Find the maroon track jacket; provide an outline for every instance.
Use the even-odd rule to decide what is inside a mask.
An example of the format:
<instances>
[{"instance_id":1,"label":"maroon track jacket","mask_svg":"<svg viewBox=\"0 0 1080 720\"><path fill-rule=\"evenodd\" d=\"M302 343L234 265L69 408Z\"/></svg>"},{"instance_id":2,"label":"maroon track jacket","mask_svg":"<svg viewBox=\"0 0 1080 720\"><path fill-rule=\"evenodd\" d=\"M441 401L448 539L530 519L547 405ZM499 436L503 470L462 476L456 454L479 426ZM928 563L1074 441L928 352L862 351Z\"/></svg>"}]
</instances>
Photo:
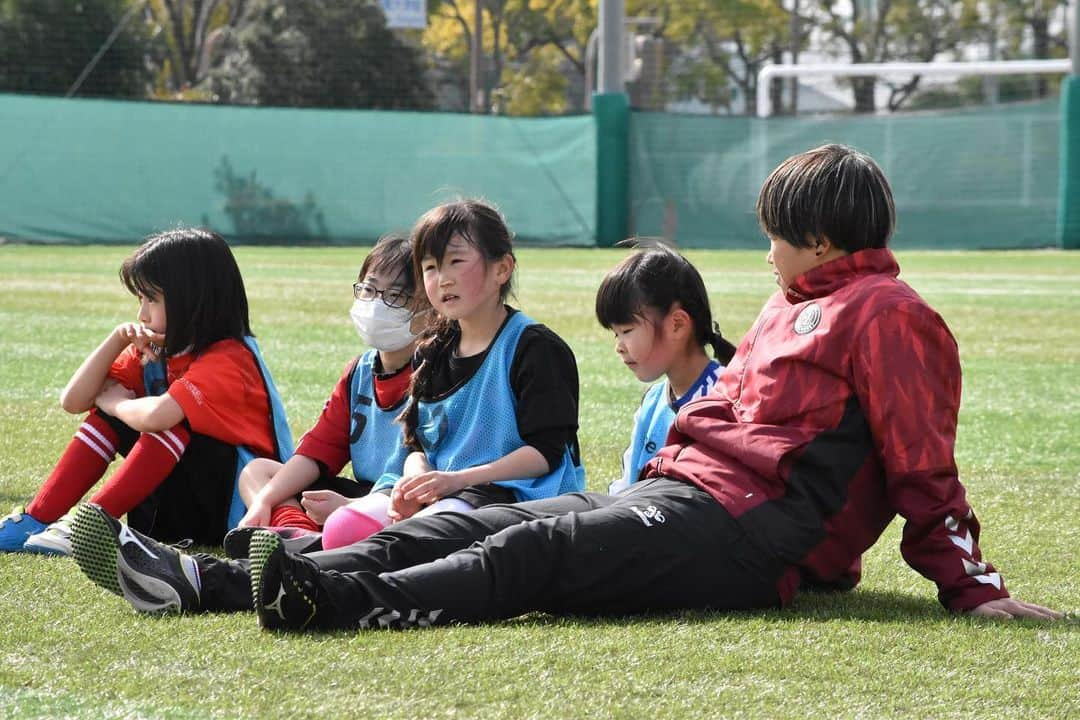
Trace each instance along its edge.
<instances>
[{"instance_id":1,"label":"maroon track jacket","mask_svg":"<svg viewBox=\"0 0 1080 720\"><path fill-rule=\"evenodd\" d=\"M799 277L786 294L778 292L768 301L711 393L681 408L664 447L644 470L644 476L667 476L699 485L730 511L759 546L790 565L778 587L782 604L790 603L801 582L843 585L857 582L860 555L876 541L897 513L905 519L901 552L909 565L937 584L939 601L951 610L961 611L1009 595L999 574L980 558L979 524L965 498L953 456L961 389L961 374L956 343L941 317L897 276L900 270L889 249L859 251L820 266Z\"/></svg>"}]
</instances>

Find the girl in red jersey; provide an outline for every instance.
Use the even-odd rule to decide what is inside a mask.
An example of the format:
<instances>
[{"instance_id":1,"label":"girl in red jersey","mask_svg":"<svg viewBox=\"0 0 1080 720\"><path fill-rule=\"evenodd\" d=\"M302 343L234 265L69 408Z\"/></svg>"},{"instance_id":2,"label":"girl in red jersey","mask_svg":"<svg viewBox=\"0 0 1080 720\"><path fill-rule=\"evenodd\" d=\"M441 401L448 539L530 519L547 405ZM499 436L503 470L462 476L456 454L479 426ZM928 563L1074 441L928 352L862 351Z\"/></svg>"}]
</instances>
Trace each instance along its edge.
<instances>
[{"instance_id":1,"label":"girl in red jersey","mask_svg":"<svg viewBox=\"0 0 1080 720\"><path fill-rule=\"evenodd\" d=\"M155 537L171 540L190 538L200 543L219 544L225 532L238 466L250 457L286 457L293 449L274 386L252 338L244 283L228 244L215 232L182 228L150 237L120 266L122 284L139 300L138 321L118 324L77 369L60 395L63 408L74 415L89 411L53 471L24 512L16 512L0 521L0 550L69 555L71 550L71 530L66 513L99 481L118 453L125 458L116 471L91 499L115 517L128 513L129 524Z\"/></svg>"},{"instance_id":2,"label":"girl in red jersey","mask_svg":"<svg viewBox=\"0 0 1080 720\"><path fill-rule=\"evenodd\" d=\"M301 538L299 545L318 547L318 537L311 534L321 529L330 513L354 499L358 516L368 525L382 527L388 524L389 487L373 491L377 482L386 475L400 476L408 452L401 440L401 429L396 420L407 398L417 335L424 323L428 307L426 295L416 290L411 241L406 237L391 235L380 240L364 260L353 288L354 301L350 314L359 336L372 349L348 363L314 427L301 438L296 453L285 464L264 458L250 462L240 478L240 495L249 508L236 529L225 538L225 552L234 557L247 557L247 540L256 528L269 525L286 538ZM337 474L351 460L353 478L337 478Z\"/></svg>"}]
</instances>

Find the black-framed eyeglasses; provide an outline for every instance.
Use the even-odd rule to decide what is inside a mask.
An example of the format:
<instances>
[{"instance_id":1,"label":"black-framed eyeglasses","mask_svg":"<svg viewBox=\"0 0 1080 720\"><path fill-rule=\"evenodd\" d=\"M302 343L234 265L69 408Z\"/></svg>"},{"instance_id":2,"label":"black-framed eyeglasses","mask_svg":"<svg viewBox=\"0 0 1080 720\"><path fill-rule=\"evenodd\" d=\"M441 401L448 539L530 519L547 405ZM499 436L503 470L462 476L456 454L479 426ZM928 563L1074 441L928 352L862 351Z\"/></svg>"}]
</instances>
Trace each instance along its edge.
<instances>
[{"instance_id":1,"label":"black-framed eyeglasses","mask_svg":"<svg viewBox=\"0 0 1080 720\"><path fill-rule=\"evenodd\" d=\"M379 297L385 305L391 308L402 308L409 304L412 298L411 294L399 288L388 288L384 290L380 290L368 283L356 281L353 285L354 298L363 301L372 301Z\"/></svg>"}]
</instances>

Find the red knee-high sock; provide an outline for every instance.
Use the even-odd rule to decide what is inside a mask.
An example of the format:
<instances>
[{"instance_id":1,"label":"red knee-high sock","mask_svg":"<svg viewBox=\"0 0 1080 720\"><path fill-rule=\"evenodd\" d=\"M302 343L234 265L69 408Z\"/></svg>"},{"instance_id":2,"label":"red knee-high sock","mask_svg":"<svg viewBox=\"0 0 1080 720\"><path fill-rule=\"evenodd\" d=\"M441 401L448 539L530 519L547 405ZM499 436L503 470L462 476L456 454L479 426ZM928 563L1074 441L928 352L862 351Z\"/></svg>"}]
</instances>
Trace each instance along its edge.
<instances>
[{"instance_id":1,"label":"red knee-high sock","mask_svg":"<svg viewBox=\"0 0 1080 720\"><path fill-rule=\"evenodd\" d=\"M38 521L46 523L54 522L74 506L101 477L116 455L118 436L111 426L95 412L91 412L85 419L64 451L54 469L27 508L27 513Z\"/></svg>"},{"instance_id":2,"label":"red knee-high sock","mask_svg":"<svg viewBox=\"0 0 1080 720\"><path fill-rule=\"evenodd\" d=\"M273 508L271 514L269 524L273 527L290 527L306 529L317 532L320 528L302 509L288 505L280 505Z\"/></svg>"},{"instance_id":3,"label":"red knee-high sock","mask_svg":"<svg viewBox=\"0 0 1080 720\"><path fill-rule=\"evenodd\" d=\"M97 503L111 515L117 517L131 510L150 495L173 470L183 454L190 438L190 433L182 424L165 431L142 433L121 466L92 498L92 502Z\"/></svg>"}]
</instances>

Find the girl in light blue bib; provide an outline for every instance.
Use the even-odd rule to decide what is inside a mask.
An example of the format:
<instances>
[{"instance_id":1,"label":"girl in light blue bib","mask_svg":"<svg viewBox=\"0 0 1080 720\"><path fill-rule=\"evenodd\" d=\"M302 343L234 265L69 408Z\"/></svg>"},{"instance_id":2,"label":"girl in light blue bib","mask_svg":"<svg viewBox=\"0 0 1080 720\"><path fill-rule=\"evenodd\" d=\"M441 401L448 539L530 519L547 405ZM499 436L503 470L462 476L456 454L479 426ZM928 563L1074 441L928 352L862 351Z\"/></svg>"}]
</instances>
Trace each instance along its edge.
<instances>
[{"instance_id":1,"label":"girl in light blue bib","mask_svg":"<svg viewBox=\"0 0 1080 720\"><path fill-rule=\"evenodd\" d=\"M643 468L663 445L676 414L685 404L708 393L736 348L720 334L719 328L713 321L706 289L700 274L688 260L661 242L638 245L638 250L621 262L604 277L596 296L596 315L600 324L614 333L616 354L639 380L654 384L647 390L635 415L630 443L623 456L621 477L609 485L609 492L613 494L626 489L637 480ZM704 348L711 345L715 359L710 358Z\"/></svg>"},{"instance_id":2,"label":"girl in light blue bib","mask_svg":"<svg viewBox=\"0 0 1080 720\"><path fill-rule=\"evenodd\" d=\"M578 372L572 351L554 332L504 303L510 294L516 262L510 232L498 211L481 201L465 200L435 207L421 218L412 231L413 259L434 315L417 348L409 402L401 416L405 444L411 451L400 474L385 473L376 483L376 489L391 488L389 517L396 521L418 514L448 511L466 512L488 504L524 501L584 490L584 474L577 438L578 410Z\"/></svg>"}]
</instances>

